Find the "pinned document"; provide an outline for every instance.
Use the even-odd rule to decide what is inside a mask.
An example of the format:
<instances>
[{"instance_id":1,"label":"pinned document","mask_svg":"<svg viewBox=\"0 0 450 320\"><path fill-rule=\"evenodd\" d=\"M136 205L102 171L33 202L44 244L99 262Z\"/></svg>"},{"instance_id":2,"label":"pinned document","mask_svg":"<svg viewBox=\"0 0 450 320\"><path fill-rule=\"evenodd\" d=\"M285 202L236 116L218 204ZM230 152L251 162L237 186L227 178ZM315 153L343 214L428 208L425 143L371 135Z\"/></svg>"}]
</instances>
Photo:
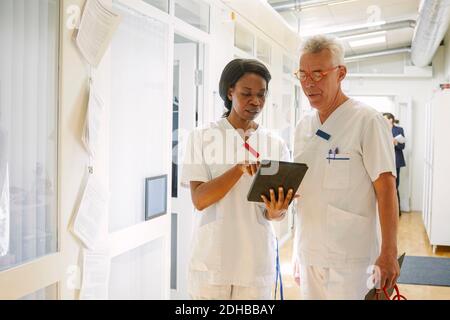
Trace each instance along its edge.
<instances>
[{"instance_id":1,"label":"pinned document","mask_svg":"<svg viewBox=\"0 0 450 320\"><path fill-rule=\"evenodd\" d=\"M104 101L95 89L92 81L91 81L88 105L84 127L82 137L82 141L86 149L92 158L95 158L96 150L99 144L100 133L105 107Z\"/></svg>"},{"instance_id":2,"label":"pinned document","mask_svg":"<svg viewBox=\"0 0 450 320\"><path fill-rule=\"evenodd\" d=\"M93 67L97 67L109 46L113 35L120 23L120 16L108 8L102 0L87 0L76 39L76 43L85 60Z\"/></svg>"},{"instance_id":3,"label":"pinned document","mask_svg":"<svg viewBox=\"0 0 450 320\"><path fill-rule=\"evenodd\" d=\"M83 261L82 280L79 300L104 300L108 299L108 290L110 270L110 261L111 261L108 247L104 246L100 249L94 250L83 250Z\"/></svg>"},{"instance_id":4,"label":"pinned document","mask_svg":"<svg viewBox=\"0 0 450 320\"><path fill-rule=\"evenodd\" d=\"M87 183L75 219L73 227L73 232L84 244L89 249L95 249L97 245L105 236L105 219L107 215L108 195L105 187L101 185L94 175L89 174Z\"/></svg>"}]
</instances>

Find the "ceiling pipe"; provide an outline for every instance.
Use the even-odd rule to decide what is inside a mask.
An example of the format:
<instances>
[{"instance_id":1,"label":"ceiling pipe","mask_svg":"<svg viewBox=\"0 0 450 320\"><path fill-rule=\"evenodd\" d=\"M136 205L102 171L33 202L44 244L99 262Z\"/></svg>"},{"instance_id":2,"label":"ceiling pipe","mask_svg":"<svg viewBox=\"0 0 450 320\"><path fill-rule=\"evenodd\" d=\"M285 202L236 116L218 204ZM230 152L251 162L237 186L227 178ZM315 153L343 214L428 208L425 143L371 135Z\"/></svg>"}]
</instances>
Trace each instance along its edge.
<instances>
[{"instance_id":1,"label":"ceiling pipe","mask_svg":"<svg viewBox=\"0 0 450 320\"><path fill-rule=\"evenodd\" d=\"M419 67L423 67L430 64L438 48L448 29L450 21L450 0L427 0L422 2L422 6L420 10L414 35L411 48L411 57L413 64Z\"/></svg>"},{"instance_id":2,"label":"ceiling pipe","mask_svg":"<svg viewBox=\"0 0 450 320\"><path fill-rule=\"evenodd\" d=\"M300 11L304 9L323 6L328 5L333 5L343 3L352 2L356 0L311 0L307 1L295 0L291 0L289 1L285 1L271 4L274 9L279 12L294 10Z\"/></svg>"},{"instance_id":3,"label":"ceiling pipe","mask_svg":"<svg viewBox=\"0 0 450 320\"><path fill-rule=\"evenodd\" d=\"M417 25L415 20L407 19L409 20L402 20L384 23L377 26L369 27L361 27L353 29L350 29L343 31L328 33L328 35L340 38L359 35L363 35L382 31L386 31L398 29L409 28L413 28Z\"/></svg>"},{"instance_id":4,"label":"ceiling pipe","mask_svg":"<svg viewBox=\"0 0 450 320\"><path fill-rule=\"evenodd\" d=\"M407 53L411 52L411 48L409 47L406 47L402 48L392 49L380 51L354 55L345 57L345 62L352 62L363 59L382 56L391 55L403 53Z\"/></svg>"}]
</instances>

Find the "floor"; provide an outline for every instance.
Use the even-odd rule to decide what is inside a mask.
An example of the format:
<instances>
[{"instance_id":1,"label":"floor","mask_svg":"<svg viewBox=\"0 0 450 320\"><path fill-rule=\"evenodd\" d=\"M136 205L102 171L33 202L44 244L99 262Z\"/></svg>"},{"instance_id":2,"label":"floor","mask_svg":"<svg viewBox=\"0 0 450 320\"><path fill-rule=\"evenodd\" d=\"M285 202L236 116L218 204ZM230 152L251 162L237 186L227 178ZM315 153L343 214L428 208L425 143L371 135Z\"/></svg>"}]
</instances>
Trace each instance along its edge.
<instances>
[{"instance_id":1,"label":"floor","mask_svg":"<svg viewBox=\"0 0 450 320\"><path fill-rule=\"evenodd\" d=\"M450 247L439 247L434 255L432 248L429 243L427 235L422 220L421 213L417 212L411 213L403 213L400 218L399 227L398 244L399 254L404 252L408 255L415 256L444 257L450 258ZM450 300L450 287L407 285L399 285L400 292L410 300L428 300L432 299L441 300ZM292 240L289 240L281 249L280 255L283 278L284 293L285 299L290 300L302 299L297 285L296 285L292 276L291 264Z\"/></svg>"}]
</instances>

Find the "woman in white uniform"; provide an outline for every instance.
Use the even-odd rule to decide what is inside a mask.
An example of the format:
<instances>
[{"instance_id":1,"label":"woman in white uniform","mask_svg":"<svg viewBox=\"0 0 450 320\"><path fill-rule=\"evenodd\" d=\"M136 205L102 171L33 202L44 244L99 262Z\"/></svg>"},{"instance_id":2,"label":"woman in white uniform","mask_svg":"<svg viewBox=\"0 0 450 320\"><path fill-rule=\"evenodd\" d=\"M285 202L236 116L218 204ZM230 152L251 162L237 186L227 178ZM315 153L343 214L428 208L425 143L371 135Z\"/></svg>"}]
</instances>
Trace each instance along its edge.
<instances>
[{"instance_id":1,"label":"woman in white uniform","mask_svg":"<svg viewBox=\"0 0 450 320\"><path fill-rule=\"evenodd\" d=\"M266 204L249 202L246 197L251 185L252 177L257 171L259 159L290 160L289 151L282 139L263 128L254 121L260 114L264 106L271 75L265 66L256 60L235 59L226 66L221 76L219 92L228 111L221 119L202 128L197 128L190 134L186 148L182 172L181 183L191 189L192 200L196 210L197 223L193 238L191 259L189 265L189 293L193 299L270 299L272 295L272 287L275 281L276 247L275 238L270 221L283 219L293 195L290 189L286 194L282 188L277 191L271 190L266 197L262 197Z\"/></svg>"}]
</instances>

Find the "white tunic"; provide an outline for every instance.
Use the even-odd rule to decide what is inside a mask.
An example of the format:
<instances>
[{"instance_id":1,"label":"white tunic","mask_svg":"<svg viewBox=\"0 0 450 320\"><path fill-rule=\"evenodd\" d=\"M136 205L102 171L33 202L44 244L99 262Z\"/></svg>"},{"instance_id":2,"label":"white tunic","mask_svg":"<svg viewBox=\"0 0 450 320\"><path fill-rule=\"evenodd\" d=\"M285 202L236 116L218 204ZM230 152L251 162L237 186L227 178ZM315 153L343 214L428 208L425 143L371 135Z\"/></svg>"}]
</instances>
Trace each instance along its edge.
<instances>
[{"instance_id":1,"label":"white tunic","mask_svg":"<svg viewBox=\"0 0 450 320\"><path fill-rule=\"evenodd\" d=\"M195 212L197 219L196 228L194 232L191 258L189 267L191 271L196 273L201 272L205 281L211 284L246 286L265 286L273 284L275 277L275 254L274 233L271 223L264 218L264 205L247 201L247 196L253 178L247 175L243 175L230 191L221 200L200 212ZM231 125L228 120L224 118L204 128L195 130L190 134L187 144L182 171L181 182L184 186L188 186L190 181L198 181L207 182L223 174L237 163L246 160L257 160L244 147L244 141L239 134ZM286 145L282 139L260 127L250 137L247 142L254 149L260 153L260 159L283 160L289 160L290 156Z\"/></svg>"},{"instance_id":2,"label":"white tunic","mask_svg":"<svg viewBox=\"0 0 450 320\"><path fill-rule=\"evenodd\" d=\"M341 267L351 265L372 265L379 252L379 224L377 224L377 203L373 183L381 173L390 172L396 176L394 152L390 128L382 115L375 110L350 98L334 111L322 125L316 110L300 121L296 128L294 152L294 161L307 164L309 169L299 189L300 195L298 221L294 251L302 264L326 267ZM328 141L316 135L318 128L331 136ZM338 154L334 156L337 147Z\"/></svg>"}]
</instances>

